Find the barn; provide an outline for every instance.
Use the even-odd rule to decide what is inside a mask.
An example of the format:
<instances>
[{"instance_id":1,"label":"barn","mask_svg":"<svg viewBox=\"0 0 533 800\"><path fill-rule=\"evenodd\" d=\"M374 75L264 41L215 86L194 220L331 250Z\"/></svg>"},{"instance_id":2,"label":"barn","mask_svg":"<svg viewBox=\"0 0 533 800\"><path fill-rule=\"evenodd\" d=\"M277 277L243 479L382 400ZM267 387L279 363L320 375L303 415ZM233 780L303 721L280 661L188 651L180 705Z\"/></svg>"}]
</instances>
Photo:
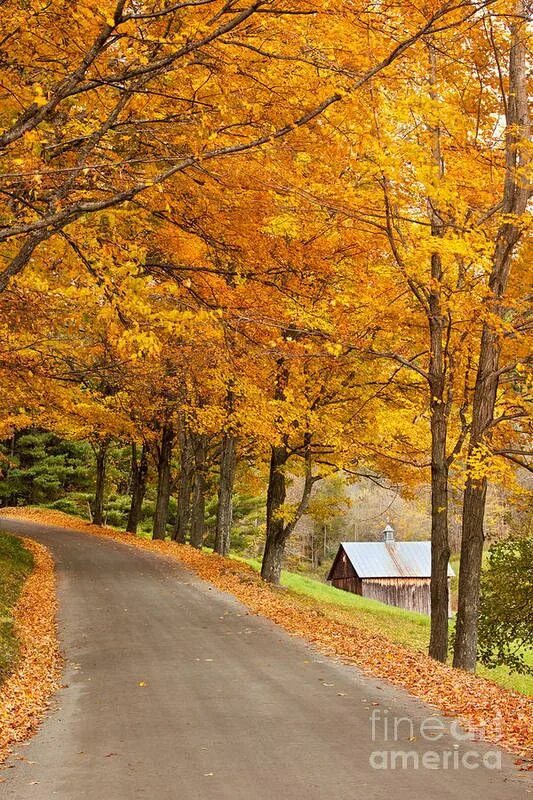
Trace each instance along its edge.
<instances>
[{"instance_id":1,"label":"barn","mask_svg":"<svg viewBox=\"0 0 533 800\"><path fill-rule=\"evenodd\" d=\"M391 605L430 615L431 542L427 541L396 541L394 537L394 529L388 524L382 534L382 542L341 542L327 579L334 587ZM448 565L448 585L454 574L452 568ZM449 611L451 617L451 605Z\"/></svg>"}]
</instances>

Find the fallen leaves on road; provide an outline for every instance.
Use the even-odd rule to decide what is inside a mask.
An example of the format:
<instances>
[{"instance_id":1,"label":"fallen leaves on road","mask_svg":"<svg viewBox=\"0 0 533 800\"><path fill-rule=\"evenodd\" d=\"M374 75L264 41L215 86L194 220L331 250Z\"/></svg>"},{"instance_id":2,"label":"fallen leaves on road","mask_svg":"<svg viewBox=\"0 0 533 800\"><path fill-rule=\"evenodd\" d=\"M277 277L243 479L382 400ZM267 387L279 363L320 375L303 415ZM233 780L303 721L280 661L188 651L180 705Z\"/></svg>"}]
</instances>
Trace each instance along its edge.
<instances>
[{"instance_id":1,"label":"fallen leaves on road","mask_svg":"<svg viewBox=\"0 0 533 800\"><path fill-rule=\"evenodd\" d=\"M61 671L61 658L59 652L55 623L56 601L54 567L51 556L43 545L25 539L24 544L34 555L34 569L26 581L14 610L15 630L20 645L20 656L15 670L0 687L0 763L5 758L14 744L26 740L34 733L41 718L48 707L52 694L58 688Z\"/></svg>"},{"instance_id":2,"label":"fallen leaves on road","mask_svg":"<svg viewBox=\"0 0 533 800\"><path fill-rule=\"evenodd\" d=\"M315 608L282 590L265 585L249 566L172 542L154 541L138 538L111 528L100 528L60 512L28 508L24 509L2 509L1 514L74 529L109 538L122 543L169 557L188 567L200 577L223 591L231 593L255 613L267 617L292 634L299 635L327 653L340 657L344 662L354 664L372 676L385 679L430 704L446 715L458 717L465 726L486 740L500 745L524 758L533 757L533 701L520 693L504 689L491 681L438 663L423 654L391 641L385 637L355 625L330 619L322 613L318 602Z\"/></svg>"}]
</instances>

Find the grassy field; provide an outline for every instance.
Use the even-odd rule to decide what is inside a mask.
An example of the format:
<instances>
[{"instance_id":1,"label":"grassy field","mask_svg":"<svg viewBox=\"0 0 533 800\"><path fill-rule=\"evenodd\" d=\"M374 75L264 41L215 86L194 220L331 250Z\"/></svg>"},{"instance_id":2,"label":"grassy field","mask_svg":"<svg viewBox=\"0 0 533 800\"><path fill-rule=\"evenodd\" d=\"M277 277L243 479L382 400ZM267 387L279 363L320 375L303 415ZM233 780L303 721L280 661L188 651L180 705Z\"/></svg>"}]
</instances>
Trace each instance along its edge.
<instances>
[{"instance_id":1,"label":"grassy field","mask_svg":"<svg viewBox=\"0 0 533 800\"><path fill-rule=\"evenodd\" d=\"M15 537L0 532L0 684L12 669L16 661L18 648L13 626L12 610L17 600L24 581L31 571L33 564L33 555L24 548L20 540Z\"/></svg>"},{"instance_id":2,"label":"grassy field","mask_svg":"<svg viewBox=\"0 0 533 800\"><path fill-rule=\"evenodd\" d=\"M331 618L345 623L364 627L373 632L382 634L394 641L425 652L429 642L429 617L394 607L337 589L321 581L296 573L283 571L281 584L301 599L307 600L312 605L319 605L321 611ZM490 669L481 666L477 669L479 674L494 681L507 688L513 689L529 695L533 695L533 677L512 673L505 667ZM260 561L253 559L243 559L255 569L260 570Z\"/></svg>"}]
</instances>

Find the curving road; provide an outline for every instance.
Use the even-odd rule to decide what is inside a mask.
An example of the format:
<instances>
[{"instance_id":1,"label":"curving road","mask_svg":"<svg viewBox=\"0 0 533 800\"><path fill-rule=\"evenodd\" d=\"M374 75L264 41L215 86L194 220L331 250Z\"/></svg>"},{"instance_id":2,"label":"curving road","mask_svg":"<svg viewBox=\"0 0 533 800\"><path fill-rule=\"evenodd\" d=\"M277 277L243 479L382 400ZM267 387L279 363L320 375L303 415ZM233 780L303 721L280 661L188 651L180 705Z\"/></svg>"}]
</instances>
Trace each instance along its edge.
<instances>
[{"instance_id":1,"label":"curving road","mask_svg":"<svg viewBox=\"0 0 533 800\"><path fill-rule=\"evenodd\" d=\"M321 655L263 618L248 615L244 606L164 558L111 541L68 530L9 519L0 519L0 528L34 538L48 546L57 563L60 631L66 662L64 686L58 694L56 706L28 745L21 746L1 774L0 797L11 800L244 800L445 800L518 800L526 795L523 779L514 769L512 759L478 743L460 740L449 732L451 720L441 720L434 711L405 694ZM396 742L392 733L394 719L407 718L397 724ZM385 742L384 718L389 720L389 734ZM487 769L496 765L502 756L502 769Z\"/></svg>"}]
</instances>

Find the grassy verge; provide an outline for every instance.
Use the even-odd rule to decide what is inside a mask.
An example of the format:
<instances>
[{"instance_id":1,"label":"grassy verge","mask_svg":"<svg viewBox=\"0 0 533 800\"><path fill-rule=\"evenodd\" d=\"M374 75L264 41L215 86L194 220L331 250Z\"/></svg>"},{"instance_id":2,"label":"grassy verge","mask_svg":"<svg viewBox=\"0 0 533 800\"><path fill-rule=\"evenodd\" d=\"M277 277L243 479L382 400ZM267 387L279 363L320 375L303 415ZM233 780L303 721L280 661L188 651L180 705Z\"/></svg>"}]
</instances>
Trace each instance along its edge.
<instances>
[{"instance_id":1,"label":"grassy verge","mask_svg":"<svg viewBox=\"0 0 533 800\"><path fill-rule=\"evenodd\" d=\"M329 618L342 623L360 626L373 633L380 633L393 641L423 652L427 651L429 640L429 617L424 615L394 607L338 589L315 579L295 573L282 571L281 585L301 599L307 600L311 606L319 606L321 612ZM527 695L533 695L533 676L515 674L503 666L492 670L479 665L478 674L508 688L513 689ZM253 559L239 559L247 563L255 569L260 571L260 561Z\"/></svg>"},{"instance_id":2,"label":"grassy verge","mask_svg":"<svg viewBox=\"0 0 533 800\"><path fill-rule=\"evenodd\" d=\"M0 685L12 670L17 659L18 651L18 643L14 633L14 624L12 612L17 601L24 581L31 572L33 565L33 556L23 545L21 541L15 537L0 532Z\"/></svg>"}]
</instances>

